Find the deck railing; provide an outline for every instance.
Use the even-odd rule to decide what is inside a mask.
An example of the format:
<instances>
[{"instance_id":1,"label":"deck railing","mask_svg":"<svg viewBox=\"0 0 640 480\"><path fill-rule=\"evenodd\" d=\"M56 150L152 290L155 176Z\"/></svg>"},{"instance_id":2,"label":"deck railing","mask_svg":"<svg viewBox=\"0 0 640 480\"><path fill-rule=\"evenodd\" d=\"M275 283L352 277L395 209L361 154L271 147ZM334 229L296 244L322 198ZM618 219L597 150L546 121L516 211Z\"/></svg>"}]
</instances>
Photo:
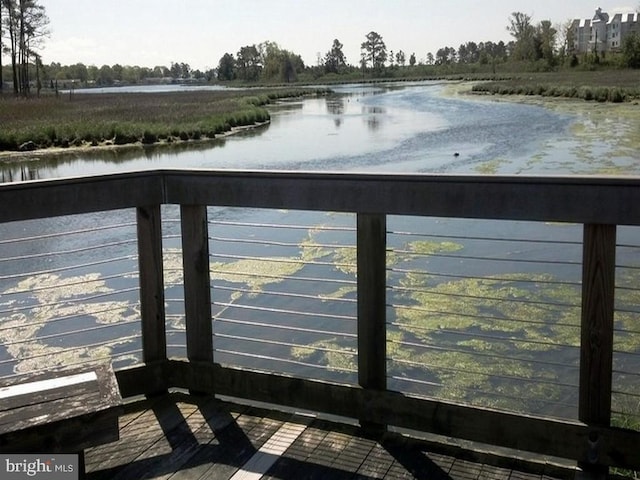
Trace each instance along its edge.
<instances>
[{"instance_id":1,"label":"deck railing","mask_svg":"<svg viewBox=\"0 0 640 480\"><path fill-rule=\"evenodd\" d=\"M250 399L355 418L370 428L400 427L576 460L584 467L597 472L610 466L640 470L640 432L611 426L614 313L617 226L640 224L640 178L461 176L294 173L223 171L166 170L0 185L0 223L129 208L136 211L143 365L117 371L122 395L155 394L173 387ZM551 419L430 399L392 391L387 388L387 220L390 215L575 223L583 225L582 257L580 362L578 416L576 421ZM206 210L213 206L353 213L357 219L357 355L358 387L246 369L227 367L214 363L208 218ZM167 358L167 322L163 265L162 205L179 205L183 262L186 362Z\"/></svg>"}]
</instances>

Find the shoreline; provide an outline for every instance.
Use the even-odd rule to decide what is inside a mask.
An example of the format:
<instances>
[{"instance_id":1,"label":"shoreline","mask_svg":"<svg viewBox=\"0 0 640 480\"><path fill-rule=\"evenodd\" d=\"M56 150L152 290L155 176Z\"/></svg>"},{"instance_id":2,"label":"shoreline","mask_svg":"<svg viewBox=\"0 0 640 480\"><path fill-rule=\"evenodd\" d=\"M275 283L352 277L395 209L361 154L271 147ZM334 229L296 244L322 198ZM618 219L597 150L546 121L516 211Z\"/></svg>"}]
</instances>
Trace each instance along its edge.
<instances>
[{"instance_id":1,"label":"shoreline","mask_svg":"<svg viewBox=\"0 0 640 480\"><path fill-rule=\"evenodd\" d=\"M67 147L54 146L27 151L0 151L0 163L10 163L13 161L35 161L47 157L58 157L83 153L114 151L141 150L148 148L166 148L174 146L199 145L216 142L235 135L244 131L268 126L271 122L268 120L263 122L256 122L251 125L245 125L233 127L228 131L218 134L213 137L203 136L198 139L191 139L183 140L178 137L171 137L171 140L159 140L153 143L144 143L140 141L122 144L114 144L112 140L99 143L96 145L83 141L82 145L71 145Z\"/></svg>"}]
</instances>

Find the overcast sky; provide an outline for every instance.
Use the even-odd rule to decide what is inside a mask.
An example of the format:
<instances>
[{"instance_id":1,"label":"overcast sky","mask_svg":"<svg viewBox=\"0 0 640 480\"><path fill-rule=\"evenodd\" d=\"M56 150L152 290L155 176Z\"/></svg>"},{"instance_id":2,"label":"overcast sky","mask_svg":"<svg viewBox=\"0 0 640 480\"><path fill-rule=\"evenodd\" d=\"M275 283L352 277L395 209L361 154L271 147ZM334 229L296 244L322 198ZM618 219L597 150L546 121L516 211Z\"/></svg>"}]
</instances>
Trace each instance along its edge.
<instances>
[{"instance_id":1,"label":"overcast sky","mask_svg":"<svg viewBox=\"0 0 640 480\"><path fill-rule=\"evenodd\" d=\"M39 0L49 15L51 35L42 54L45 65L53 61L65 64L82 63L99 66L106 64L136 65L150 67L182 61L202 70L215 67L223 54L227 52L235 54L241 47L268 40L276 42L281 47L301 55L307 65L317 64L317 53L324 55L330 48L334 37L342 42L348 63L357 65L364 36L373 29L382 36L388 50L403 50L408 56L414 51L419 61L443 46L457 47L468 41L508 41L510 37L506 29L511 12L518 11L531 15L535 22L548 19L557 24L572 18L591 18L598 6L609 12L620 10L633 11L638 5L631 0L598 0L598 5L582 0L442 0L438 1L416 0L158 0Z\"/></svg>"}]
</instances>

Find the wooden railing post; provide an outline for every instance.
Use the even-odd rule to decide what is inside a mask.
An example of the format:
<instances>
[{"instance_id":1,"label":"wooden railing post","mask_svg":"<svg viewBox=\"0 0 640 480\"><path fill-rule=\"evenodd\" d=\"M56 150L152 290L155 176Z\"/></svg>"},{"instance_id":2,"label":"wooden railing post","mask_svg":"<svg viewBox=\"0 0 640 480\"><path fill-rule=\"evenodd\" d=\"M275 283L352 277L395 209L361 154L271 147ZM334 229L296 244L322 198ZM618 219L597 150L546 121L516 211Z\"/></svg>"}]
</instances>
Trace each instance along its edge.
<instances>
[{"instance_id":1,"label":"wooden railing post","mask_svg":"<svg viewBox=\"0 0 640 480\"><path fill-rule=\"evenodd\" d=\"M163 361L167 359L166 342L165 311L161 220L160 204L151 206L137 207L137 222L138 254L142 331L143 362L148 363Z\"/></svg>"},{"instance_id":2,"label":"wooden railing post","mask_svg":"<svg viewBox=\"0 0 640 480\"><path fill-rule=\"evenodd\" d=\"M382 214L357 214L357 284L358 292L357 296L358 318L357 330L358 336L358 373L359 385L366 390L384 391L387 387L386 348L386 216ZM385 426L361 421L363 427L374 432L384 430Z\"/></svg>"},{"instance_id":3,"label":"wooden railing post","mask_svg":"<svg viewBox=\"0 0 640 480\"><path fill-rule=\"evenodd\" d=\"M184 290L186 329L187 356L190 361L213 362L213 349L209 257L207 214L207 206L193 205L181 205L182 250L183 254Z\"/></svg>"},{"instance_id":4,"label":"wooden railing post","mask_svg":"<svg viewBox=\"0 0 640 480\"><path fill-rule=\"evenodd\" d=\"M616 230L616 225L586 224L584 228L583 257L580 374L579 410L579 420L594 427L610 425L611 415L614 309ZM585 474L598 477L607 474L607 467L599 464L600 437L595 427L589 436L589 443L586 447L589 462L580 464Z\"/></svg>"}]
</instances>

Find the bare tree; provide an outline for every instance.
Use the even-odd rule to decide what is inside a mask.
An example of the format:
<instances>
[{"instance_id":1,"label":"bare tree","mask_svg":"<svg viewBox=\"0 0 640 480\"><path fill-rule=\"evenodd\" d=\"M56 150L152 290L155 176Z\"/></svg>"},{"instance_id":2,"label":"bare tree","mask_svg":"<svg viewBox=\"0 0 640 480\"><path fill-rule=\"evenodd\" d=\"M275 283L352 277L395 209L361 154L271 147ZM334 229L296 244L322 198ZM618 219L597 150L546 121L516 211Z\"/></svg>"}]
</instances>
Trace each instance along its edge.
<instances>
[{"instance_id":1,"label":"bare tree","mask_svg":"<svg viewBox=\"0 0 640 480\"><path fill-rule=\"evenodd\" d=\"M573 19L569 19L564 22L557 24L555 27L558 33L559 56L561 64L565 62L567 57L573 52L575 40L574 36L573 23Z\"/></svg>"},{"instance_id":2,"label":"bare tree","mask_svg":"<svg viewBox=\"0 0 640 480\"><path fill-rule=\"evenodd\" d=\"M515 50L512 55L518 60L530 60L534 58L535 54L534 38L536 30L532 23L532 18L530 15L520 12L513 12L509 20L509 25L507 26L507 30L515 38Z\"/></svg>"},{"instance_id":3,"label":"bare tree","mask_svg":"<svg viewBox=\"0 0 640 480\"><path fill-rule=\"evenodd\" d=\"M41 47L44 39L49 33L47 29L49 22L43 6L39 5L37 0L0 0L5 10L4 24L8 32L14 89L15 95L29 96L30 86L29 66L32 60L38 62L37 49Z\"/></svg>"}]
</instances>

